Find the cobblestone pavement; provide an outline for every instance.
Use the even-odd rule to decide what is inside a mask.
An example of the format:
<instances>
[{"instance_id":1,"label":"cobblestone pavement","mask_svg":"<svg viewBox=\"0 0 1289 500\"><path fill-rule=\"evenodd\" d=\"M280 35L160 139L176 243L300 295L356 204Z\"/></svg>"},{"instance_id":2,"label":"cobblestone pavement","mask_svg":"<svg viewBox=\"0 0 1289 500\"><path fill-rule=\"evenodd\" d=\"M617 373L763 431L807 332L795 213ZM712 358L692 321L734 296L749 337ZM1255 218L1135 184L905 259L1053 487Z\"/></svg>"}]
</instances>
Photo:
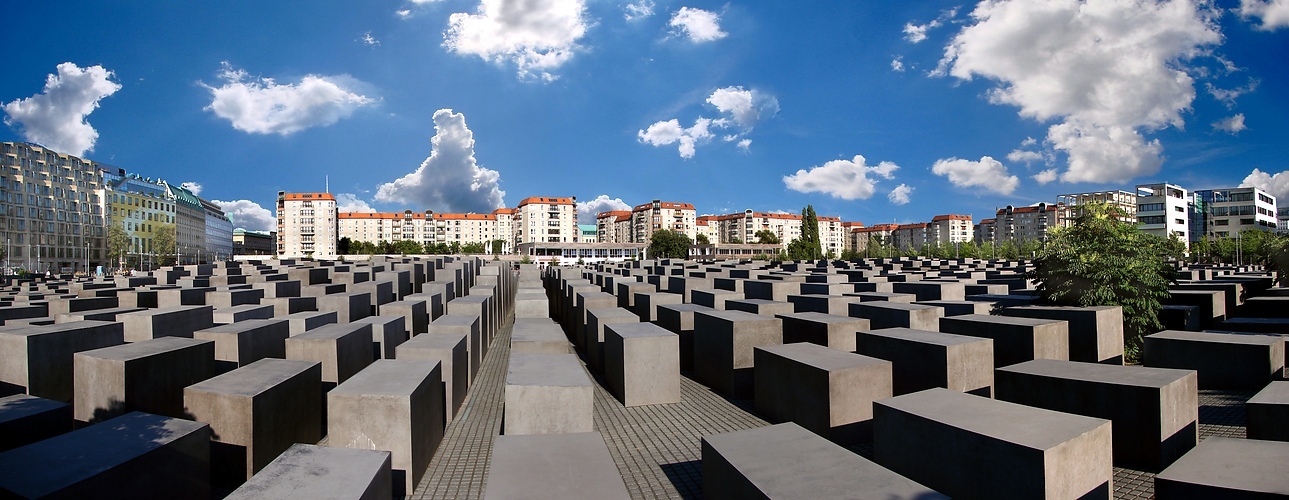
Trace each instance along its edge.
<instances>
[{"instance_id":1,"label":"cobblestone pavement","mask_svg":"<svg viewBox=\"0 0 1289 500\"><path fill-rule=\"evenodd\" d=\"M605 389L603 379L596 377L594 419L596 430L602 434L631 496L638 499L659 498L697 499L702 497L701 436L769 425L754 413L748 401L730 400L687 377L681 377L683 402L674 404L625 408ZM512 318L500 331L485 359L457 418L447 426L443 440L425 475L410 499L474 499L482 496L486 481L493 440L500 432ZM1200 390L1200 439L1215 436L1244 438L1244 404L1256 391L1222 391ZM1114 497L1128 499L1153 499L1154 473L1115 467L1114 472ZM871 460L871 445L858 445L849 449Z\"/></svg>"}]
</instances>

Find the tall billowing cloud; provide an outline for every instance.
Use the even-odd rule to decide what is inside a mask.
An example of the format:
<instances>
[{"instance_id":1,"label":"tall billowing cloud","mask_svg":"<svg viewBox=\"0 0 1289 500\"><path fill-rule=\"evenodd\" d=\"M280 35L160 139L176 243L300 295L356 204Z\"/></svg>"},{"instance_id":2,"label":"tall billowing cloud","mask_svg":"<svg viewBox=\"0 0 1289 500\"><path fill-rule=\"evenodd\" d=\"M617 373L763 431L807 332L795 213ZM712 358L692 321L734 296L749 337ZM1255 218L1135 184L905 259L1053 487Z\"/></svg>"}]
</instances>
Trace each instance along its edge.
<instances>
[{"instance_id":1,"label":"tall billowing cloud","mask_svg":"<svg viewBox=\"0 0 1289 500\"><path fill-rule=\"evenodd\" d=\"M338 193L335 195L337 208L337 212L364 213L373 213L377 211L366 202L357 196L357 195L350 193Z\"/></svg>"},{"instance_id":2,"label":"tall billowing cloud","mask_svg":"<svg viewBox=\"0 0 1289 500\"><path fill-rule=\"evenodd\" d=\"M245 71L224 62L218 76L225 81L218 87L201 84L213 94L212 102L205 109L230 122L235 129L248 133L289 135L311 127L329 125L349 116L359 108L376 104L379 100L358 93L351 88L362 84L349 76L328 76L306 75L300 82L292 84L279 84L272 78L252 77Z\"/></svg>"},{"instance_id":3,"label":"tall billowing cloud","mask_svg":"<svg viewBox=\"0 0 1289 500\"><path fill-rule=\"evenodd\" d=\"M380 185L375 196L376 201L430 209L438 212L461 213L487 213L503 206L504 191L499 188L500 172L479 166L475 158L473 133L466 125L465 116L450 109L441 109L432 114L436 132L431 141L431 152L428 158L414 171L392 182Z\"/></svg>"},{"instance_id":4,"label":"tall billowing cloud","mask_svg":"<svg viewBox=\"0 0 1289 500\"><path fill-rule=\"evenodd\" d=\"M740 150L748 151L752 141L746 137L761 120L779 113L779 103L774 96L755 90L745 89L739 85L716 89L706 100L721 116L713 119L699 116L691 128L682 128L678 119L658 121L637 133L640 142L656 146L679 144L679 151L682 158L692 158L696 151L696 146L707 142L716 135L710 129L721 129L729 132L722 136L723 141L735 143Z\"/></svg>"},{"instance_id":5,"label":"tall billowing cloud","mask_svg":"<svg viewBox=\"0 0 1289 500\"><path fill-rule=\"evenodd\" d=\"M981 2L970 15L974 22L961 30L949 44L936 72L967 80L980 75L997 83L988 93L991 103L1017 106L1021 116L1042 122L1058 121L1049 128L1046 143L1070 159L1060 179L1065 182L1127 182L1133 178L1157 172L1162 164L1162 147L1158 140L1148 140L1141 134L1170 126L1183 127L1182 111L1188 111L1196 93L1192 77L1186 71L1186 61L1205 55L1223 40L1215 20L1219 13L1205 2L1141 0L999 0Z\"/></svg>"},{"instance_id":6,"label":"tall billowing cloud","mask_svg":"<svg viewBox=\"0 0 1289 500\"><path fill-rule=\"evenodd\" d=\"M449 25L444 34L444 46L452 52L462 55L475 55L485 60L497 63L514 63L521 78L537 78L548 82L557 78L553 72L572 58L578 48L577 41L584 36L589 26L584 2L580 0L482 0L475 13L454 13L449 18Z\"/></svg>"},{"instance_id":7,"label":"tall billowing cloud","mask_svg":"<svg viewBox=\"0 0 1289 500\"><path fill-rule=\"evenodd\" d=\"M1278 205L1286 202L1281 200L1289 200L1289 171L1283 171L1273 175L1255 168L1249 175L1244 178L1239 187L1255 187L1263 190L1276 197Z\"/></svg>"},{"instance_id":8,"label":"tall billowing cloud","mask_svg":"<svg viewBox=\"0 0 1289 500\"><path fill-rule=\"evenodd\" d=\"M626 203L620 198L611 198L606 194L602 194L592 200L584 202L577 202L576 207L579 224L592 224L596 223L596 215L601 212L610 211L614 211L631 210L632 207Z\"/></svg>"},{"instance_id":9,"label":"tall billowing cloud","mask_svg":"<svg viewBox=\"0 0 1289 500\"><path fill-rule=\"evenodd\" d=\"M866 164L866 159L861 155L856 155L850 160L833 160L807 170L803 169L790 176L784 176L782 180L787 188L802 193L822 193L845 200L869 199L876 191L877 180L869 174L885 179L892 179L899 168L895 163L884 161L872 166Z\"/></svg>"},{"instance_id":10,"label":"tall billowing cloud","mask_svg":"<svg viewBox=\"0 0 1289 500\"><path fill-rule=\"evenodd\" d=\"M1009 174L1005 166L991 157L985 156L978 161L953 158L939 160L933 165L932 172L937 175L947 177L952 184L958 187L978 187L988 191L1004 195L1010 195L1020 183L1018 177Z\"/></svg>"},{"instance_id":11,"label":"tall billowing cloud","mask_svg":"<svg viewBox=\"0 0 1289 500\"><path fill-rule=\"evenodd\" d=\"M677 35L683 36L693 43L702 43L714 41L725 37L729 34L721 30L719 23L719 17L716 13L696 8L683 7L674 13L669 23Z\"/></svg>"},{"instance_id":12,"label":"tall billowing cloud","mask_svg":"<svg viewBox=\"0 0 1289 500\"><path fill-rule=\"evenodd\" d=\"M218 205L232 221L235 228L241 228L256 231L276 231L276 220L273 213L255 202L243 199L229 201L211 200L214 204Z\"/></svg>"},{"instance_id":13,"label":"tall billowing cloud","mask_svg":"<svg viewBox=\"0 0 1289 500\"><path fill-rule=\"evenodd\" d=\"M1241 0L1239 10L1241 16L1246 19L1253 18L1259 18L1262 22L1256 27L1261 30L1270 31L1289 26L1289 0Z\"/></svg>"},{"instance_id":14,"label":"tall billowing cloud","mask_svg":"<svg viewBox=\"0 0 1289 500\"><path fill-rule=\"evenodd\" d=\"M7 116L4 121L8 126L18 126L23 139L57 151L79 157L92 150L99 134L86 120L87 116L99 107L100 100L113 94L123 87L119 84L110 80L115 74L99 65L82 68L71 62L63 62L56 67L57 73L48 75L42 93L3 104L3 109Z\"/></svg>"}]
</instances>

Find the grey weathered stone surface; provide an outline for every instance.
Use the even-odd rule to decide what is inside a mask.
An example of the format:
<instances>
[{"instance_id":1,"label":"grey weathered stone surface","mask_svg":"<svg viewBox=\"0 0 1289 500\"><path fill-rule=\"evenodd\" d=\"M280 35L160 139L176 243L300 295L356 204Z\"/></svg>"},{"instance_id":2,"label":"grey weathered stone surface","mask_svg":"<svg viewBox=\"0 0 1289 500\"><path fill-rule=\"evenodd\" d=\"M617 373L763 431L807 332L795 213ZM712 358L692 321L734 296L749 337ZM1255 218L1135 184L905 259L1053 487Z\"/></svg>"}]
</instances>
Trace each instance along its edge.
<instances>
[{"instance_id":1,"label":"grey weathered stone surface","mask_svg":"<svg viewBox=\"0 0 1289 500\"><path fill-rule=\"evenodd\" d=\"M72 406L66 403L22 394L0 397L0 452L37 442L72 430Z\"/></svg>"},{"instance_id":2,"label":"grey weathered stone surface","mask_svg":"<svg viewBox=\"0 0 1289 500\"><path fill-rule=\"evenodd\" d=\"M118 315L117 320L124 325L124 338L126 342L135 342L168 336L184 337L191 338L194 331L206 329L214 326L214 309L210 306L196 306L180 305L146 310Z\"/></svg>"},{"instance_id":3,"label":"grey weathered stone surface","mask_svg":"<svg viewBox=\"0 0 1289 500\"><path fill-rule=\"evenodd\" d=\"M705 498L791 498L810 499L843 498L885 499L900 498L928 500L949 498L822 438L794 423L785 423L770 426L712 435L702 436L703 491Z\"/></svg>"},{"instance_id":4,"label":"grey weathered stone surface","mask_svg":"<svg viewBox=\"0 0 1289 500\"><path fill-rule=\"evenodd\" d=\"M1289 381L1276 381L1269 384L1245 403L1247 430L1247 438L1252 439L1282 441L1289 441Z\"/></svg>"},{"instance_id":5,"label":"grey weathered stone surface","mask_svg":"<svg viewBox=\"0 0 1289 500\"><path fill-rule=\"evenodd\" d=\"M257 361L232 371L189 386L183 389L185 410L191 419L209 424L213 433L211 449L212 477L222 484L239 484L250 477L295 443L313 443L322 438L321 379L320 363L269 358Z\"/></svg>"},{"instance_id":6,"label":"grey weathered stone surface","mask_svg":"<svg viewBox=\"0 0 1289 500\"><path fill-rule=\"evenodd\" d=\"M506 377L503 435L526 434L551 434L585 432L593 432L593 382L582 366L576 355L538 354L512 353Z\"/></svg>"},{"instance_id":7,"label":"grey weathered stone surface","mask_svg":"<svg viewBox=\"0 0 1289 500\"><path fill-rule=\"evenodd\" d=\"M290 325L286 319L254 319L231 324L217 326L194 332L193 339L208 340L215 342L215 357L217 371L224 372L249 364L264 358L285 358L285 341L290 335Z\"/></svg>"},{"instance_id":8,"label":"grey weathered stone surface","mask_svg":"<svg viewBox=\"0 0 1289 500\"><path fill-rule=\"evenodd\" d=\"M782 320L740 311L695 312L694 350L696 379L703 383L734 398L749 399L753 397L754 376L752 371L754 360L753 348L760 346L782 344Z\"/></svg>"},{"instance_id":9,"label":"grey weathered stone surface","mask_svg":"<svg viewBox=\"0 0 1289 500\"><path fill-rule=\"evenodd\" d=\"M361 449L386 450L391 452L395 494L406 495L413 493L442 438L444 425L444 417L441 369L436 361L383 359L374 363L327 393L327 433L329 445Z\"/></svg>"},{"instance_id":10,"label":"grey weathered stone surface","mask_svg":"<svg viewBox=\"0 0 1289 500\"><path fill-rule=\"evenodd\" d=\"M383 450L362 450L296 443L252 478L228 496L226 500L289 499L343 498L361 500L384 500L392 497L391 453Z\"/></svg>"},{"instance_id":11,"label":"grey weathered stone surface","mask_svg":"<svg viewBox=\"0 0 1289 500\"><path fill-rule=\"evenodd\" d=\"M281 318L287 321L289 326L289 336L295 336L324 325L337 323L337 313L333 311L322 312L320 311L305 311L291 314Z\"/></svg>"},{"instance_id":12,"label":"grey weathered stone surface","mask_svg":"<svg viewBox=\"0 0 1289 500\"><path fill-rule=\"evenodd\" d=\"M1002 315L1009 316L1068 321L1069 335L1069 360L1074 361L1114 364L1123 364L1123 320L1122 307L1116 306L1078 307L1038 306L1019 306L1002 309Z\"/></svg>"},{"instance_id":13,"label":"grey weathered stone surface","mask_svg":"<svg viewBox=\"0 0 1289 500\"><path fill-rule=\"evenodd\" d=\"M642 292L635 292L634 305L630 310L640 317L640 321L645 322L653 322L657 320L657 308L661 305L666 304L670 304L674 305L683 303L683 296L667 292L657 291L646 291Z\"/></svg>"},{"instance_id":14,"label":"grey weathered stone surface","mask_svg":"<svg viewBox=\"0 0 1289 500\"><path fill-rule=\"evenodd\" d=\"M1260 388L1282 375L1285 359L1285 341L1279 336L1245 335L1167 330L1143 337L1143 365L1151 367L1197 370L1200 389L1221 388Z\"/></svg>"},{"instance_id":15,"label":"grey weathered stone surface","mask_svg":"<svg viewBox=\"0 0 1289 500\"><path fill-rule=\"evenodd\" d=\"M538 354L570 354L574 352L564 333L556 323L552 322L541 323L541 322L531 321L527 322L516 322L512 330L511 343L511 351L516 352Z\"/></svg>"},{"instance_id":16,"label":"grey weathered stone surface","mask_svg":"<svg viewBox=\"0 0 1289 500\"><path fill-rule=\"evenodd\" d=\"M874 449L876 462L902 475L953 497L974 498L1032 497L1059 498L1109 498L1111 494L1112 471L1111 424L1106 420L1039 409L936 388L874 402Z\"/></svg>"},{"instance_id":17,"label":"grey weathered stone surface","mask_svg":"<svg viewBox=\"0 0 1289 500\"><path fill-rule=\"evenodd\" d=\"M456 314L447 314L432 321L429 326L428 334L457 334L464 335L468 338L467 348L469 375L468 381L472 384L479 367L482 357L482 319L476 314L472 315Z\"/></svg>"},{"instance_id":18,"label":"grey weathered stone surface","mask_svg":"<svg viewBox=\"0 0 1289 500\"><path fill-rule=\"evenodd\" d=\"M870 323L867 319L813 312L798 312L796 313L779 314L775 316L783 321L783 344L808 342L852 353L856 348L856 332L869 330Z\"/></svg>"},{"instance_id":19,"label":"grey weathered stone surface","mask_svg":"<svg viewBox=\"0 0 1289 500\"><path fill-rule=\"evenodd\" d=\"M604 360L604 372L608 387L625 406L634 406L673 403L680 402L680 336L652 323L619 323L605 325Z\"/></svg>"},{"instance_id":20,"label":"grey weathered stone surface","mask_svg":"<svg viewBox=\"0 0 1289 500\"><path fill-rule=\"evenodd\" d=\"M244 304L225 308L218 308L214 309L212 318L215 325L227 324L256 319L269 319L273 318L274 312L274 306L270 305L250 304Z\"/></svg>"},{"instance_id":21,"label":"grey weathered stone surface","mask_svg":"<svg viewBox=\"0 0 1289 500\"><path fill-rule=\"evenodd\" d=\"M408 336L406 328L405 317L400 315L380 315L367 317L350 324L367 324L371 326L372 334L373 359L393 359L395 355L395 350L397 346L407 340Z\"/></svg>"},{"instance_id":22,"label":"grey weathered stone surface","mask_svg":"<svg viewBox=\"0 0 1289 500\"><path fill-rule=\"evenodd\" d=\"M1113 365L1041 359L1000 368L995 372L997 399L1039 408L1111 420L1114 428L1113 445L1115 465L1157 471L1166 467L1198 443L1198 386L1195 371Z\"/></svg>"},{"instance_id":23,"label":"grey weathered stone surface","mask_svg":"<svg viewBox=\"0 0 1289 500\"><path fill-rule=\"evenodd\" d=\"M140 411L177 418L184 418L183 388L211 377L215 374L214 358L215 346L213 341L174 337L163 337L150 340L79 352L74 355L75 387L73 401L75 420L82 423L95 423L133 411Z\"/></svg>"},{"instance_id":24,"label":"grey weathered stone surface","mask_svg":"<svg viewBox=\"0 0 1289 500\"><path fill-rule=\"evenodd\" d=\"M317 362L322 364L322 382L330 384L340 384L372 363L371 325L350 323L326 325L299 335L286 339L286 359Z\"/></svg>"},{"instance_id":25,"label":"grey weathered stone surface","mask_svg":"<svg viewBox=\"0 0 1289 500\"><path fill-rule=\"evenodd\" d=\"M915 294L915 301L946 300L965 300L965 285L960 282L941 282L920 281L916 282L894 283L891 290L895 293L902 293Z\"/></svg>"},{"instance_id":26,"label":"grey weathered stone surface","mask_svg":"<svg viewBox=\"0 0 1289 500\"><path fill-rule=\"evenodd\" d=\"M741 292L736 292L731 290L715 289L702 289L691 291L691 297L692 303L718 310L725 310L725 301L732 299L736 300L745 298Z\"/></svg>"},{"instance_id":27,"label":"grey weathered stone surface","mask_svg":"<svg viewBox=\"0 0 1289 500\"><path fill-rule=\"evenodd\" d=\"M940 318L940 332L993 339L995 367L1002 367L1034 359L1049 359L1068 360L1069 350L1068 322L1060 320L1053 320L985 315L965 315Z\"/></svg>"},{"instance_id":28,"label":"grey weathered stone surface","mask_svg":"<svg viewBox=\"0 0 1289 500\"><path fill-rule=\"evenodd\" d=\"M771 317L776 317L777 315L793 313L796 309L793 303L782 301L775 301L764 299L748 299L734 300L732 299L725 302L726 310L735 311L741 311Z\"/></svg>"},{"instance_id":29,"label":"grey weathered stone surface","mask_svg":"<svg viewBox=\"0 0 1289 500\"><path fill-rule=\"evenodd\" d=\"M319 311L327 312L332 311L337 312L337 321L342 324L358 320L371 315L372 310L370 293L364 292L349 292L347 293L335 293L317 296L317 307Z\"/></svg>"},{"instance_id":30,"label":"grey weathered stone surface","mask_svg":"<svg viewBox=\"0 0 1289 500\"><path fill-rule=\"evenodd\" d=\"M1289 457L1289 443L1277 441L1267 441L1218 437L1209 437L1155 477L1155 490L1157 498L1164 500L1176 498L1282 498L1289 493L1289 474L1285 474L1285 464Z\"/></svg>"},{"instance_id":31,"label":"grey weathered stone surface","mask_svg":"<svg viewBox=\"0 0 1289 500\"><path fill-rule=\"evenodd\" d=\"M656 324L679 336L680 366L681 371L693 371L693 343L694 313L700 311L712 311L710 307L694 304L677 304L673 305L659 305Z\"/></svg>"},{"instance_id":32,"label":"grey weathered stone surface","mask_svg":"<svg viewBox=\"0 0 1289 500\"><path fill-rule=\"evenodd\" d=\"M510 435L498 436L493 445L491 462L483 498L496 500L544 498L626 499L630 496L599 432L581 432L552 435ZM568 464L578 464L575 469Z\"/></svg>"},{"instance_id":33,"label":"grey weathered stone surface","mask_svg":"<svg viewBox=\"0 0 1289 500\"><path fill-rule=\"evenodd\" d=\"M80 321L53 325L12 327L0 329L0 390L7 391L25 392L30 395L63 402L72 402L74 388L74 353L116 345L123 344L124 330L122 324L114 322L94 321Z\"/></svg>"},{"instance_id":34,"label":"grey weathered stone surface","mask_svg":"<svg viewBox=\"0 0 1289 500\"><path fill-rule=\"evenodd\" d=\"M880 301L870 301L849 304L849 316L869 319L871 329L894 328L899 327L930 331L939 331L939 320L944 314L943 309L931 306Z\"/></svg>"},{"instance_id":35,"label":"grey weathered stone surface","mask_svg":"<svg viewBox=\"0 0 1289 500\"><path fill-rule=\"evenodd\" d=\"M937 387L989 397L993 394L994 374L993 343L991 339L902 328L889 328L858 332L856 336L856 353L893 362L893 395L901 395Z\"/></svg>"},{"instance_id":36,"label":"grey weathered stone surface","mask_svg":"<svg viewBox=\"0 0 1289 500\"><path fill-rule=\"evenodd\" d=\"M378 311L379 315L398 315L404 317L404 323L409 335L414 336L427 332L430 319L429 314L429 306L426 299L409 297L403 300L382 305Z\"/></svg>"},{"instance_id":37,"label":"grey weathered stone surface","mask_svg":"<svg viewBox=\"0 0 1289 500\"><path fill-rule=\"evenodd\" d=\"M598 309L588 309L587 314L588 321L586 329L585 350L589 363L589 369L600 373L603 369L603 347L605 336L605 327L609 324L631 323L640 322L641 318L627 309L620 307Z\"/></svg>"},{"instance_id":38,"label":"grey weathered stone surface","mask_svg":"<svg viewBox=\"0 0 1289 500\"><path fill-rule=\"evenodd\" d=\"M396 359L434 361L439 362L444 395L445 423L451 423L464 400L469 387L469 375L468 336L464 334L428 334L418 336L398 346L396 350Z\"/></svg>"},{"instance_id":39,"label":"grey weathered stone surface","mask_svg":"<svg viewBox=\"0 0 1289 500\"><path fill-rule=\"evenodd\" d=\"M755 347L755 407L772 421L790 421L832 441L847 444L870 439L872 432L872 402L892 396L892 362L808 343Z\"/></svg>"},{"instance_id":40,"label":"grey weathered stone surface","mask_svg":"<svg viewBox=\"0 0 1289 500\"><path fill-rule=\"evenodd\" d=\"M0 454L0 494L24 498L207 498L211 492L208 475L211 430L207 424L139 412L134 412L117 418Z\"/></svg>"}]
</instances>

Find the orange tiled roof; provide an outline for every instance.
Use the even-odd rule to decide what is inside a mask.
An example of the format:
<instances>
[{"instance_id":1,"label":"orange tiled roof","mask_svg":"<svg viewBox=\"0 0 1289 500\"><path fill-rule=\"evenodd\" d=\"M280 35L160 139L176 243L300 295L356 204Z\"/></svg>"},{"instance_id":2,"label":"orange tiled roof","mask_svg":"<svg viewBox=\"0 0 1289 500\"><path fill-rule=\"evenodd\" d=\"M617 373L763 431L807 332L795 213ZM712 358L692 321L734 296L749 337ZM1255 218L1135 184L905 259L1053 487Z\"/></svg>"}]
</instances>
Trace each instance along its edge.
<instances>
[{"instance_id":1,"label":"orange tiled roof","mask_svg":"<svg viewBox=\"0 0 1289 500\"><path fill-rule=\"evenodd\" d=\"M335 199L333 195L329 193L284 193L284 199L288 201L295 201L329 200L334 201Z\"/></svg>"},{"instance_id":2,"label":"orange tiled roof","mask_svg":"<svg viewBox=\"0 0 1289 500\"><path fill-rule=\"evenodd\" d=\"M566 205L573 205L574 203L572 198L560 197L529 197L520 201L517 207L522 207L529 204L539 204Z\"/></svg>"}]
</instances>

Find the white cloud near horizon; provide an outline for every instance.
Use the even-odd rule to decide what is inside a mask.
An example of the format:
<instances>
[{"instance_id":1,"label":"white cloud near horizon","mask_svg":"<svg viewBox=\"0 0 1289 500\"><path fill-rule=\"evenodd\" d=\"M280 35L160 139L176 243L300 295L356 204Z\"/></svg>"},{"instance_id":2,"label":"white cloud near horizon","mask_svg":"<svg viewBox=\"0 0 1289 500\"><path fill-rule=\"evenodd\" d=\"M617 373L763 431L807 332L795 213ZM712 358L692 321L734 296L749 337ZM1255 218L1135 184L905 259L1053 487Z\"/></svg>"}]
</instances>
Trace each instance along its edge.
<instances>
[{"instance_id":1,"label":"white cloud near horizon","mask_svg":"<svg viewBox=\"0 0 1289 500\"><path fill-rule=\"evenodd\" d=\"M1264 31L1273 31L1280 28L1289 26L1289 0L1241 0L1238 12L1243 19L1257 18L1261 21L1255 28Z\"/></svg>"},{"instance_id":2,"label":"white cloud near horizon","mask_svg":"<svg viewBox=\"0 0 1289 500\"><path fill-rule=\"evenodd\" d=\"M721 17L713 12L695 8L683 7L674 13L669 22L675 34L683 36L693 43L702 43L714 41L724 38L729 34L721 30L719 22Z\"/></svg>"},{"instance_id":3,"label":"white cloud near horizon","mask_svg":"<svg viewBox=\"0 0 1289 500\"><path fill-rule=\"evenodd\" d=\"M691 158L695 155L697 146L709 142L715 135L711 129L732 130L721 138L725 142L733 142L742 151L749 152L752 141L746 137L759 122L778 113L780 109L777 98L772 95L739 86L731 86L716 89L705 101L722 115L714 119L699 116L691 128L683 128L678 119L663 120L654 123L637 134L639 141L656 147L678 143L681 158Z\"/></svg>"},{"instance_id":4,"label":"white cloud near horizon","mask_svg":"<svg viewBox=\"0 0 1289 500\"><path fill-rule=\"evenodd\" d=\"M623 210L631 210L632 207L626 203L620 198L611 198L606 194L602 194L593 200L577 203L576 208L579 224L596 224L596 215L601 212Z\"/></svg>"},{"instance_id":5,"label":"white cloud near horizon","mask_svg":"<svg viewBox=\"0 0 1289 500\"><path fill-rule=\"evenodd\" d=\"M787 189L803 193L823 193L835 198L846 200L870 199L876 191L877 178L894 179L894 172L901 167L892 162L884 161L874 165L867 165L865 157L861 155L856 155L850 160L840 159L827 162L822 165L813 167L808 170L802 169L792 175L781 177Z\"/></svg>"},{"instance_id":6,"label":"white cloud near horizon","mask_svg":"<svg viewBox=\"0 0 1289 500\"><path fill-rule=\"evenodd\" d=\"M449 18L449 26L444 32L443 46L452 52L461 55L474 55L496 64L507 63L514 64L521 79L535 79L549 82L558 78L553 72L569 61L580 48L577 43L586 33L592 23L587 19L586 4L581 0L482 0L474 13L453 13Z\"/></svg>"},{"instance_id":7,"label":"white cloud near horizon","mask_svg":"<svg viewBox=\"0 0 1289 500\"><path fill-rule=\"evenodd\" d=\"M235 228L257 231L277 231L276 218L272 212L253 201L243 199L230 201L212 200L210 201L219 206L232 221Z\"/></svg>"},{"instance_id":8,"label":"white cloud near horizon","mask_svg":"<svg viewBox=\"0 0 1289 500\"><path fill-rule=\"evenodd\" d=\"M337 212L362 213L374 213L377 211L369 205L367 201L363 200L356 195L351 193L336 193L335 197L337 208Z\"/></svg>"},{"instance_id":9,"label":"white cloud near horizon","mask_svg":"<svg viewBox=\"0 0 1289 500\"><path fill-rule=\"evenodd\" d=\"M1277 198L1277 203L1284 203L1280 200L1289 200L1289 171L1283 171L1273 175L1256 168L1248 175L1244 178L1239 187L1256 187L1265 191Z\"/></svg>"},{"instance_id":10,"label":"white cloud near horizon","mask_svg":"<svg viewBox=\"0 0 1289 500\"><path fill-rule=\"evenodd\" d=\"M346 75L324 76L308 74L297 83L279 84L272 78L251 76L244 70L233 67L230 63L224 61L218 75L224 83L217 87L199 83L212 93L212 101L205 109L226 120L237 130L254 134L277 134L285 136L313 127L330 125L350 116L359 108L375 105L380 100L360 94L353 88L366 85Z\"/></svg>"},{"instance_id":11,"label":"white cloud near horizon","mask_svg":"<svg viewBox=\"0 0 1289 500\"><path fill-rule=\"evenodd\" d=\"M5 125L18 126L20 135L26 140L59 152L79 157L92 150L99 136L98 131L85 120L98 107L101 100L112 95L121 89L122 85L111 80L115 74L99 65L82 68L71 62L64 62L56 66L57 73L48 75L41 93L2 104L2 108L6 115Z\"/></svg>"},{"instance_id":12,"label":"white cloud near horizon","mask_svg":"<svg viewBox=\"0 0 1289 500\"><path fill-rule=\"evenodd\" d=\"M188 181L190 182L184 182L180 184L181 187L191 192L195 195L199 196L203 189L202 185L196 182Z\"/></svg>"},{"instance_id":13,"label":"white cloud near horizon","mask_svg":"<svg viewBox=\"0 0 1289 500\"><path fill-rule=\"evenodd\" d=\"M1245 117L1243 113L1238 113L1235 115L1212 123L1212 127L1216 130L1228 133L1234 135L1238 135L1238 133L1247 129L1245 122Z\"/></svg>"},{"instance_id":14,"label":"white cloud near horizon","mask_svg":"<svg viewBox=\"0 0 1289 500\"><path fill-rule=\"evenodd\" d=\"M656 122L650 125L647 129L638 131L637 136L639 141L656 147L674 144L678 144L679 153L682 158L691 158L695 155L697 145L708 142L714 136L709 130L712 120L700 117L696 120L694 125L688 128L683 128L677 119Z\"/></svg>"},{"instance_id":15,"label":"white cloud near horizon","mask_svg":"<svg viewBox=\"0 0 1289 500\"><path fill-rule=\"evenodd\" d=\"M971 14L971 23L962 29L947 46L935 74L967 80L983 76L996 84L988 93L990 103L1017 106L1020 116L1040 122L1057 122L1049 127L1046 144L1069 157L1060 178L1064 182L1120 183L1158 172L1163 161L1160 141L1147 139L1141 134L1169 127L1184 127L1182 113L1189 111L1196 92L1193 77L1186 72L1186 61L1209 54L1223 40L1215 18L1221 14L1208 5L1182 1L1175 2L1111 0L1012 0L981 2Z\"/></svg>"},{"instance_id":16,"label":"white cloud near horizon","mask_svg":"<svg viewBox=\"0 0 1289 500\"><path fill-rule=\"evenodd\" d=\"M414 171L392 182L380 184L375 197L376 202L391 203L450 213L487 213L504 206L504 193L499 186L501 173L480 166L475 157L473 133L467 126L465 116L450 109L441 109L432 114L436 133L431 139L431 151L429 157Z\"/></svg>"},{"instance_id":17,"label":"white cloud near horizon","mask_svg":"<svg viewBox=\"0 0 1289 500\"><path fill-rule=\"evenodd\" d=\"M908 184L901 183L888 193L888 201L894 205L907 205L910 201L911 193L913 192L914 188L907 185Z\"/></svg>"},{"instance_id":18,"label":"white cloud near horizon","mask_svg":"<svg viewBox=\"0 0 1289 500\"><path fill-rule=\"evenodd\" d=\"M931 169L934 174L945 177L955 186L964 188L973 187L1003 195L1010 195L1019 185L1018 176L1010 175L1005 166L991 157L984 156L978 161L954 158L937 160Z\"/></svg>"}]
</instances>

